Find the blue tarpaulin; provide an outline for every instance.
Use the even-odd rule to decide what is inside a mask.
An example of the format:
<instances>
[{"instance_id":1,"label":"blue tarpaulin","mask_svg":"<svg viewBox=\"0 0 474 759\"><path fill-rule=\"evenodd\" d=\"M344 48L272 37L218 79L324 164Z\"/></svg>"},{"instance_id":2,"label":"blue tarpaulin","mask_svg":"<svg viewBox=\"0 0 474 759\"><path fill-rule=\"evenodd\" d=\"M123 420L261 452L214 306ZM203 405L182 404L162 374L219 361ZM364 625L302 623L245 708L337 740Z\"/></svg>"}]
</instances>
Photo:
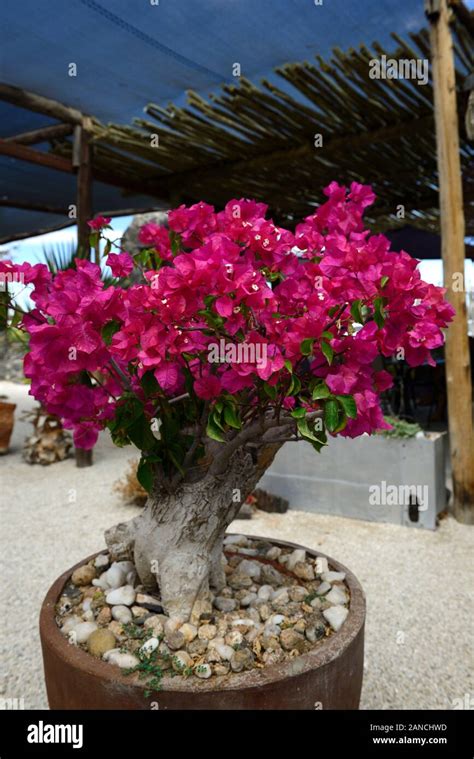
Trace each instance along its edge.
<instances>
[{"instance_id":1,"label":"blue tarpaulin","mask_svg":"<svg viewBox=\"0 0 474 759\"><path fill-rule=\"evenodd\" d=\"M316 55L327 56L336 45L343 50L376 40L383 45L389 45L391 32L405 35L424 26L423 0L322 0L321 4L312 0L101 0L21 0L2 0L0 9L1 43L0 77L1 81L70 105L105 122L129 123L134 117L143 115L143 108L149 101L164 105L170 101L183 105L188 88L206 96L224 82L235 83L235 64L239 64L242 75L254 81L270 75L274 66L291 61L309 60ZM75 201L75 177L6 157L0 157L0 197L64 207ZM0 239L65 222L63 216L0 207ZM44 116L0 101L0 138L55 123ZM94 183L94 210L117 209L150 205L150 198L124 195L117 188ZM48 149L45 144L34 149Z\"/></svg>"}]
</instances>

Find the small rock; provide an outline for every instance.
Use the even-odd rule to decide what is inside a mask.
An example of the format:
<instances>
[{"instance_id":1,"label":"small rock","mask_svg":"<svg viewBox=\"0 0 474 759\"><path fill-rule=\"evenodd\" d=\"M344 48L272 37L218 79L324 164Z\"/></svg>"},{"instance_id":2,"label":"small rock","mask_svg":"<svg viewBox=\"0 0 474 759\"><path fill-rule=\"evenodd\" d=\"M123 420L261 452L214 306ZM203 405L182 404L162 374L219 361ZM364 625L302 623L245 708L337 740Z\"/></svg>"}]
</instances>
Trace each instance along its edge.
<instances>
[{"instance_id":1,"label":"small rock","mask_svg":"<svg viewBox=\"0 0 474 759\"><path fill-rule=\"evenodd\" d=\"M266 665L270 665L280 663L284 659L284 655L283 651L279 645L272 649L268 649L264 652L262 656L262 660Z\"/></svg>"},{"instance_id":2,"label":"small rock","mask_svg":"<svg viewBox=\"0 0 474 759\"><path fill-rule=\"evenodd\" d=\"M125 586L109 591L106 596L106 602L111 605L119 605L132 606L135 600L136 593L132 586L126 584Z\"/></svg>"},{"instance_id":3,"label":"small rock","mask_svg":"<svg viewBox=\"0 0 474 759\"><path fill-rule=\"evenodd\" d=\"M89 611L91 608L92 599L89 597L87 598L85 598L82 604L82 607L84 611Z\"/></svg>"},{"instance_id":4,"label":"small rock","mask_svg":"<svg viewBox=\"0 0 474 759\"><path fill-rule=\"evenodd\" d=\"M104 606L99 612L96 618L97 623L100 625L108 625L112 618L112 614L111 610L108 606Z\"/></svg>"},{"instance_id":5,"label":"small rock","mask_svg":"<svg viewBox=\"0 0 474 759\"><path fill-rule=\"evenodd\" d=\"M93 631L89 636L87 640L87 647L90 654L98 658L102 657L106 652L114 649L116 643L116 639L113 633L109 629L101 628Z\"/></svg>"},{"instance_id":6,"label":"small rock","mask_svg":"<svg viewBox=\"0 0 474 759\"><path fill-rule=\"evenodd\" d=\"M135 667L139 664L139 659L134 655L130 653L123 653L117 649L109 651L104 655L104 659L110 663L118 666L123 669L131 669Z\"/></svg>"},{"instance_id":7,"label":"small rock","mask_svg":"<svg viewBox=\"0 0 474 759\"><path fill-rule=\"evenodd\" d=\"M192 642L188 644L187 648L189 653L194 656L199 656L203 655L206 651L208 646L208 640L202 640L196 637Z\"/></svg>"},{"instance_id":8,"label":"small rock","mask_svg":"<svg viewBox=\"0 0 474 759\"><path fill-rule=\"evenodd\" d=\"M98 627L96 623L91 621L85 621L87 622L82 622L73 628L76 634L77 644L86 643L91 633L95 631Z\"/></svg>"},{"instance_id":9,"label":"small rock","mask_svg":"<svg viewBox=\"0 0 474 759\"><path fill-rule=\"evenodd\" d=\"M228 546L232 545L237 546L248 546L248 540L246 536L240 535L228 535L223 539L224 546Z\"/></svg>"},{"instance_id":10,"label":"small rock","mask_svg":"<svg viewBox=\"0 0 474 759\"><path fill-rule=\"evenodd\" d=\"M296 564L302 562L303 564L306 560L306 551L303 549L295 549L289 556L287 563L287 566L290 571L293 571Z\"/></svg>"},{"instance_id":11,"label":"small rock","mask_svg":"<svg viewBox=\"0 0 474 759\"><path fill-rule=\"evenodd\" d=\"M243 640L243 636L241 632L237 630L233 630L225 635L225 641L226 644L232 647L242 644Z\"/></svg>"},{"instance_id":12,"label":"small rock","mask_svg":"<svg viewBox=\"0 0 474 759\"><path fill-rule=\"evenodd\" d=\"M82 586L91 584L93 579L96 577L96 572L94 568L88 565L83 565L74 571L72 575L71 582L76 586Z\"/></svg>"},{"instance_id":13,"label":"small rock","mask_svg":"<svg viewBox=\"0 0 474 759\"><path fill-rule=\"evenodd\" d=\"M216 626L211 624L205 624L198 628L198 635L199 639L204 640L210 640L216 636L217 630Z\"/></svg>"},{"instance_id":14,"label":"small rock","mask_svg":"<svg viewBox=\"0 0 474 759\"><path fill-rule=\"evenodd\" d=\"M108 567L110 562L107 554L100 554L95 558L94 563L95 568L99 570L103 570L107 567Z\"/></svg>"},{"instance_id":15,"label":"small rock","mask_svg":"<svg viewBox=\"0 0 474 759\"><path fill-rule=\"evenodd\" d=\"M313 623L309 622L306 627L305 634L309 642L315 643L319 640L325 636L326 629L323 621Z\"/></svg>"},{"instance_id":16,"label":"small rock","mask_svg":"<svg viewBox=\"0 0 474 759\"><path fill-rule=\"evenodd\" d=\"M308 590L301 586L296 586L289 589L288 593L291 600L297 602L303 602L308 595Z\"/></svg>"},{"instance_id":17,"label":"small rock","mask_svg":"<svg viewBox=\"0 0 474 759\"><path fill-rule=\"evenodd\" d=\"M296 562L293 567L293 571L296 576L301 579L307 581L311 581L315 579L314 569L310 564L303 562Z\"/></svg>"},{"instance_id":18,"label":"small rock","mask_svg":"<svg viewBox=\"0 0 474 759\"><path fill-rule=\"evenodd\" d=\"M186 651L182 650L175 653L172 658L172 667L176 672L181 673L185 669L193 667L193 661L190 655Z\"/></svg>"},{"instance_id":19,"label":"small rock","mask_svg":"<svg viewBox=\"0 0 474 759\"><path fill-rule=\"evenodd\" d=\"M61 632L66 635L78 625L82 624L82 621L80 617L76 615L72 615L67 617L61 627Z\"/></svg>"},{"instance_id":20,"label":"small rock","mask_svg":"<svg viewBox=\"0 0 474 759\"><path fill-rule=\"evenodd\" d=\"M257 581L260 579L261 573L261 565L257 562L245 559L240 562L238 569L239 569L239 573L244 574L252 578Z\"/></svg>"},{"instance_id":21,"label":"small rock","mask_svg":"<svg viewBox=\"0 0 474 759\"><path fill-rule=\"evenodd\" d=\"M314 609L320 609L322 604L321 599L317 597L310 602L310 606Z\"/></svg>"},{"instance_id":22,"label":"small rock","mask_svg":"<svg viewBox=\"0 0 474 759\"><path fill-rule=\"evenodd\" d=\"M289 628L282 631L280 637L280 641L281 645L284 650L289 651L296 649L300 653L304 650L305 646L305 638L299 633L293 629Z\"/></svg>"},{"instance_id":23,"label":"small rock","mask_svg":"<svg viewBox=\"0 0 474 759\"><path fill-rule=\"evenodd\" d=\"M287 588L280 588L276 589L272 595L272 605L286 605L289 601L289 596Z\"/></svg>"},{"instance_id":24,"label":"small rock","mask_svg":"<svg viewBox=\"0 0 474 759\"><path fill-rule=\"evenodd\" d=\"M104 591L109 590L109 586L107 580L107 572L103 572L100 576L99 578L96 578L92 580L92 585L95 587L99 588Z\"/></svg>"},{"instance_id":25,"label":"small rock","mask_svg":"<svg viewBox=\"0 0 474 759\"><path fill-rule=\"evenodd\" d=\"M219 596L214 599L214 606L219 610L223 612L229 612L234 611L237 607L237 602L235 599L222 597L223 596Z\"/></svg>"},{"instance_id":26,"label":"small rock","mask_svg":"<svg viewBox=\"0 0 474 759\"><path fill-rule=\"evenodd\" d=\"M128 607L123 605L117 605L113 606L111 612L113 619L121 623L122 624L126 624L131 622L132 618L132 613Z\"/></svg>"},{"instance_id":27,"label":"small rock","mask_svg":"<svg viewBox=\"0 0 474 759\"><path fill-rule=\"evenodd\" d=\"M318 556L316 559L315 564L315 570L317 575L320 575L328 572L329 570L327 558L325 557Z\"/></svg>"},{"instance_id":28,"label":"small rock","mask_svg":"<svg viewBox=\"0 0 474 759\"><path fill-rule=\"evenodd\" d=\"M94 612L91 610L93 609L90 609L83 613L82 617L84 621L93 621L94 619Z\"/></svg>"},{"instance_id":29,"label":"small rock","mask_svg":"<svg viewBox=\"0 0 474 759\"><path fill-rule=\"evenodd\" d=\"M144 607L150 611L154 613L163 613L163 608L159 600L153 596L141 593L137 593L135 603Z\"/></svg>"},{"instance_id":30,"label":"small rock","mask_svg":"<svg viewBox=\"0 0 474 759\"><path fill-rule=\"evenodd\" d=\"M258 597L256 593L255 593L249 592L251 593L246 593L240 600L240 606L244 608L250 606L257 598Z\"/></svg>"},{"instance_id":31,"label":"small rock","mask_svg":"<svg viewBox=\"0 0 474 759\"><path fill-rule=\"evenodd\" d=\"M233 572L228 578L227 582L230 587L236 590L248 588L252 585L252 578L245 574L238 572Z\"/></svg>"},{"instance_id":32,"label":"small rock","mask_svg":"<svg viewBox=\"0 0 474 759\"><path fill-rule=\"evenodd\" d=\"M183 636L185 643L189 643L193 641L197 637L198 631L195 626L188 623L184 623L179 629L179 631Z\"/></svg>"},{"instance_id":33,"label":"small rock","mask_svg":"<svg viewBox=\"0 0 474 759\"><path fill-rule=\"evenodd\" d=\"M115 563L110 567L105 574L105 579L109 589L115 589L119 588L125 584L126 580L126 573Z\"/></svg>"},{"instance_id":34,"label":"small rock","mask_svg":"<svg viewBox=\"0 0 474 759\"><path fill-rule=\"evenodd\" d=\"M334 605L343 605L347 603L349 599L347 594L343 588L339 586L333 586L331 590L325 596L325 600Z\"/></svg>"},{"instance_id":35,"label":"small rock","mask_svg":"<svg viewBox=\"0 0 474 759\"><path fill-rule=\"evenodd\" d=\"M326 594L327 592L331 590L331 586L329 582L323 581L315 591L317 596L321 596Z\"/></svg>"},{"instance_id":36,"label":"small rock","mask_svg":"<svg viewBox=\"0 0 474 759\"><path fill-rule=\"evenodd\" d=\"M262 603L259 607L259 609L260 619L264 622L269 619L269 618L272 614L272 610L269 604L265 603Z\"/></svg>"},{"instance_id":37,"label":"small rock","mask_svg":"<svg viewBox=\"0 0 474 759\"><path fill-rule=\"evenodd\" d=\"M253 664L254 660L254 656L250 649L241 649L234 652L230 662L232 671L237 673L251 668Z\"/></svg>"},{"instance_id":38,"label":"small rock","mask_svg":"<svg viewBox=\"0 0 474 759\"><path fill-rule=\"evenodd\" d=\"M306 627L306 623L304 619L300 619L295 623L293 627L294 631L299 633L304 634Z\"/></svg>"},{"instance_id":39,"label":"small rock","mask_svg":"<svg viewBox=\"0 0 474 759\"><path fill-rule=\"evenodd\" d=\"M155 637L150 637L140 648L140 653L146 656L150 656L159 646L159 640Z\"/></svg>"},{"instance_id":40,"label":"small rock","mask_svg":"<svg viewBox=\"0 0 474 759\"><path fill-rule=\"evenodd\" d=\"M230 661L234 653L234 649L231 646L224 643L220 643L222 644L218 644L214 647L221 659L226 661Z\"/></svg>"},{"instance_id":41,"label":"small rock","mask_svg":"<svg viewBox=\"0 0 474 759\"><path fill-rule=\"evenodd\" d=\"M275 614L271 616L271 617L268 621L270 625L280 626L286 619L285 615L279 614Z\"/></svg>"},{"instance_id":42,"label":"small rock","mask_svg":"<svg viewBox=\"0 0 474 759\"><path fill-rule=\"evenodd\" d=\"M219 676L224 676L228 674L230 670L230 666L229 663L217 663L213 665L213 669L214 675Z\"/></svg>"},{"instance_id":43,"label":"small rock","mask_svg":"<svg viewBox=\"0 0 474 759\"><path fill-rule=\"evenodd\" d=\"M330 571L322 573L321 577L323 581L331 583L337 581L344 581L346 575L343 572Z\"/></svg>"},{"instance_id":44,"label":"small rock","mask_svg":"<svg viewBox=\"0 0 474 759\"><path fill-rule=\"evenodd\" d=\"M212 670L210 664L203 663L194 667L194 672L195 676L202 679L206 679L210 678L212 674Z\"/></svg>"},{"instance_id":45,"label":"small rock","mask_svg":"<svg viewBox=\"0 0 474 759\"><path fill-rule=\"evenodd\" d=\"M144 623L144 628L149 629L153 631L154 636L160 637L163 635L164 629L163 623L161 619L156 615L147 618Z\"/></svg>"},{"instance_id":46,"label":"small rock","mask_svg":"<svg viewBox=\"0 0 474 759\"><path fill-rule=\"evenodd\" d=\"M137 623L139 619L144 617L148 617L149 613L147 609L140 606L135 606L135 605L131 607L131 611L133 616L137 621Z\"/></svg>"},{"instance_id":47,"label":"small rock","mask_svg":"<svg viewBox=\"0 0 474 759\"><path fill-rule=\"evenodd\" d=\"M124 633L123 628L121 623L115 620L113 620L113 621L109 623L108 628L115 636L115 637L119 639L123 639L124 637Z\"/></svg>"},{"instance_id":48,"label":"small rock","mask_svg":"<svg viewBox=\"0 0 474 759\"><path fill-rule=\"evenodd\" d=\"M265 602L269 601L273 594L273 587L270 585L262 585L259 589L257 595L258 599L263 601Z\"/></svg>"},{"instance_id":49,"label":"small rock","mask_svg":"<svg viewBox=\"0 0 474 759\"><path fill-rule=\"evenodd\" d=\"M184 635L178 630L165 634L165 641L171 650L180 650L184 645L186 641Z\"/></svg>"},{"instance_id":50,"label":"small rock","mask_svg":"<svg viewBox=\"0 0 474 759\"><path fill-rule=\"evenodd\" d=\"M271 565L264 564L262 567L262 579L264 583L269 584L274 587L282 586L284 579L282 574Z\"/></svg>"},{"instance_id":51,"label":"small rock","mask_svg":"<svg viewBox=\"0 0 474 759\"><path fill-rule=\"evenodd\" d=\"M348 614L348 610L345 606L336 605L327 609L322 612L324 617L329 623L335 632L339 630L344 622Z\"/></svg>"},{"instance_id":52,"label":"small rock","mask_svg":"<svg viewBox=\"0 0 474 759\"><path fill-rule=\"evenodd\" d=\"M281 548L274 546L268 550L266 554L266 558L270 560L277 560L281 554Z\"/></svg>"}]
</instances>

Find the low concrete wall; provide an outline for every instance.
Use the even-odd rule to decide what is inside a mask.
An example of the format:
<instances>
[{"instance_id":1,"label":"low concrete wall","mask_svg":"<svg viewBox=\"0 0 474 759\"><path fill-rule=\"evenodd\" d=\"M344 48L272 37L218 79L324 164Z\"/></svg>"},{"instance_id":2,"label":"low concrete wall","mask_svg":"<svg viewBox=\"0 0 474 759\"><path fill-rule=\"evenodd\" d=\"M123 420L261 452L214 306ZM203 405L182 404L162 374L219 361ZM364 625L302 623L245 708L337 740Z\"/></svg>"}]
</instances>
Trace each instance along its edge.
<instances>
[{"instance_id":1,"label":"low concrete wall","mask_svg":"<svg viewBox=\"0 0 474 759\"><path fill-rule=\"evenodd\" d=\"M318 455L307 442L286 443L278 453L273 464L258 485L287 499L292 507L312 512L332 514L380 522L389 522L431 529L436 528L436 515L446 508L445 464L446 433L429 433L422 437L399 439L365 435L354 440L338 437L330 439L327 447Z\"/></svg>"}]
</instances>

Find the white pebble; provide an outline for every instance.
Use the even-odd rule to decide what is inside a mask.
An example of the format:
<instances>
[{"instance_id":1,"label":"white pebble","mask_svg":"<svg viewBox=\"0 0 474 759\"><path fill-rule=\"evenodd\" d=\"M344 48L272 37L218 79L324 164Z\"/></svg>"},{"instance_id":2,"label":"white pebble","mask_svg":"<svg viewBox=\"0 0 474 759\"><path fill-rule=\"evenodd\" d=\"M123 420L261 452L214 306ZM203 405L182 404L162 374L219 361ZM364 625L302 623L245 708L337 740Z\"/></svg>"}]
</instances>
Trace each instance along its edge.
<instances>
[{"instance_id":1,"label":"white pebble","mask_svg":"<svg viewBox=\"0 0 474 759\"><path fill-rule=\"evenodd\" d=\"M94 619L94 612L90 609L86 611L83 613L82 618L84 621L93 621Z\"/></svg>"},{"instance_id":2,"label":"white pebble","mask_svg":"<svg viewBox=\"0 0 474 759\"><path fill-rule=\"evenodd\" d=\"M257 562L245 559L240 562L238 569L239 572L253 578L258 581L260 577L261 573L261 566Z\"/></svg>"},{"instance_id":3,"label":"white pebble","mask_svg":"<svg viewBox=\"0 0 474 759\"><path fill-rule=\"evenodd\" d=\"M329 601L332 605L342 605L348 602L348 598L347 594L344 589L338 586L334 586L331 591L326 594L325 600Z\"/></svg>"},{"instance_id":4,"label":"white pebble","mask_svg":"<svg viewBox=\"0 0 474 759\"><path fill-rule=\"evenodd\" d=\"M348 609L343 606L337 605L329 608L323 611L323 615L329 623L333 629L336 633L341 627L345 620L348 614Z\"/></svg>"},{"instance_id":5,"label":"white pebble","mask_svg":"<svg viewBox=\"0 0 474 759\"><path fill-rule=\"evenodd\" d=\"M139 659L132 654L128 653L123 653L118 649L112 649L105 653L103 657L106 661L119 667L125 669L133 668L139 664Z\"/></svg>"},{"instance_id":6,"label":"white pebble","mask_svg":"<svg viewBox=\"0 0 474 759\"><path fill-rule=\"evenodd\" d=\"M107 554L101 554L96 557L96 558L94 562L94 566L98 569L102 569L108 566L109 564L109 558Z\"/></svg>"},{"instance_id":7,"label":"white pebble","mask_svg":"<svg viewBox=\"0 0 474 759\"><path fill-rule=\"evenodd\" d=\"M145 654L143 655L149 656L154 651L158 648L159 642L158 638L154 637L150 637L140 648L140 653Z\"/></svg>"},{"instance_id":8,"label":"white pebble","mask_svg":"<svg viewBox=\"0 0 474 759\"><path fill-rule=\"evenodd\" d=\"M255 626L255 621L249 618L239 618L237 619L232 621L232 625L234 626L241 625L251 627Z\"/></svg>"},{"instance_id":9,"label":"white pebble","mask_svg":"<svg viewBox=\"0 0 474 759\"><path fill-rule=\"evenodd\" d=\"M288 569L292 571L296 563L301 562L306 562L306 551L303 549L295 549L289 556L287 563Z\"/></svg>"},{"instance_id":10,"label":"white pebble","mask_svg":"<svg viewBox=\"0 0 474 759\"><path fill-rule=\"evenodd\" d=\"M105 578L109 588L111 589L115 589L119 588L125 584L126 575L124 571L116 564L112 564L105 574Z\"/></svg>"},{"instance_id":11,"label":"white pebble","mask_svg":"<svg viewBox=\"0 0 474 759\"><path fill-rule=\"evenodd\" d=\"M130 610L127 606L123 605L117 605L112 607L112 611L111 611L113 619L121 623L121 624L125 624L131 622L132 618L132 614Z\"/></svg>"},{"instance_id":12,"label":"white pebble","mask_svg":"<svg viewBox=\"0 0 474 759\"><path fill-rule=\"evenodd\" d=\"M194 674L198 677L202 679L208 679L212 674L211 668L209 664L198 664L194 669Z\"/></svg>"},{"instance_id":13,"label":"white pebble","mask_svg":"<svg viewBox=\"0 0 474 759\"><path fill-rule=\"evenodd\" d=\"M259 600L261 600L265 602L269 601L272 596L273 592L273 590L272 586L268 585L263 585L259 588L257 596Z\"/></svg>"},{"instance_id":14,"label":"white pebble","mask_svg":"<svg viewBox=\"0 0 474 759\"><path fill-rule=\"evenodd\" d=\"M316 591L315 590L317 596L321 596L331 590L331 586L329 582L322 582L319 586Z\"/></svg>"},{"instance_id":15,"label":"white pebble","mask_svg":"<svg viewBox=\"0 0 474 759\"><path fill-rule=\"evenodd\" d=\"M224 643L214 644L213 648L217 651L217 652L221 658L226 661L230 661L234 652L234 650L231 646Z\"/></svg>"},{"instance_id":16,"label":"white pebble","mask_svg":"<svg viewBox=\"0 0 474 759\"><path fill-rule=\"evenodd\" d=\"M344 580L346 575L342 572L328 571L321 574L322 581L323 580L331 583L335 581L342 581Z\"/></svg>"},{"instance_id":17,"label":"white pebble","mask_svg":"<svg viewBox=\"0 0 474 759\"><path fill-rule=\"evenodd\" d=\"M109 586L107 580L107 572L103 572L100 576L99 578L96 578L92 580L92 585L99 588L103 590L108 590Z\"/></svg>"},{"instance_id":18,"label":"white pebble","mask_svg":"<svg viewBox=\"0 0 474 759\"><path fill-rule=\"evenodd\" d=\"M90 610L92 601L91 597L87 598L82 602L82 607L85 612Z\"/></svg>"},{"instance_id":19,"label":"white pebble","mask_svg":"<svg viewBox=\"0 0 474 759\"><path fill-rule=\"evenodd\" d=\"M78 625L82 623L82 621L80 617L76 615L69 616L61 627L61 631L65 634L69 633L72 630Z\"/></svg>"},{"instance_id":20,"label":"white pebble","mask_svg":"<svg viewBox=\"0 0 474 759\"><path fill-rule=\"evenodd\" d=\"M316 559L315 566L315 571L317 575L320 575L329 571L328 562L327 558L325 557L318 556Z\"/></svg>"},{"instance_id":21,"label":"white pebble","mask_svg":"<svg viewBox=\"0 0 474 759\"><path fill-rule=\"evenodd\" d=\"M130 606L134 603L136 594L132 586L126 584L125 586L112 590L106 594L106 602L111 605L121 605Z\"/></svg>"},{"instance_id":22,"label":"white pebble","mask_svg":"<svg viewBox=\"0 0 474 759\"><path fill-rule=\"evenodd\" d=\"M257 600L257 594L252 592L247 594L240 600L240 605L243 607L247 607L251 605L253 601Z\"/></svg>"},{"instance_id":23,"label":"white pebble","mask_svg":"<svg viewBox=\"0 0 474 759\"><path fill-rule=\"evenodd\" d=\"M90 621L82 622L74 627L74 631L76 634L77 639L77 643L85 643L91 633L98 629L98 625L94 622Z\"/></svg>"}]
</instances>

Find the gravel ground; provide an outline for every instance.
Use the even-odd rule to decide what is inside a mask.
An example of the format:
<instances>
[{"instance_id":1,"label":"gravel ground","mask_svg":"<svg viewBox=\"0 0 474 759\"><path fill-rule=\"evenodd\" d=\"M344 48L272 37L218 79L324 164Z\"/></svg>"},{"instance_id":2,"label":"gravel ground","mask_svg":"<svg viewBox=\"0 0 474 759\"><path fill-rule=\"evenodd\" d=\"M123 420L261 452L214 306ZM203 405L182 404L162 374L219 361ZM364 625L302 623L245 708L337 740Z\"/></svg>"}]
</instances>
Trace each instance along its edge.
<instances>
[{"instance_id":1,"label":"gravel ground","mask_svg":"<svg viewBox=\"0 0 474 759\"><path fill-rule=\"evenodd\" d=\"M259 513L250 520L233 522L232 531L291 540L323 551L350 567L366 590L367 608L365 673L361 707L365 709L451 709L458 699L474 698L473 667L473 583L472 558L474 529L459 524L451 518L444 519L436 532L306 513L295 509L284 515ZM0 695L4 698L23 698L25 709L47 708L37 624L39 609L48 587L64 569L103 546L102 532L111 525L136 515L137 507L125 506L112 488L134 456L132 449L115 449L105 434L96 448L93 468L77 469L72 459L49 467L29 466L21 460L21 444L32 427L18 419L20 410L34 405L24 386L0 381L0 392L18 404L17 418L10 455L0 459L2 523L0 553L2 563L0 649L2 665Z\"/></svg>"}]
</instances>

